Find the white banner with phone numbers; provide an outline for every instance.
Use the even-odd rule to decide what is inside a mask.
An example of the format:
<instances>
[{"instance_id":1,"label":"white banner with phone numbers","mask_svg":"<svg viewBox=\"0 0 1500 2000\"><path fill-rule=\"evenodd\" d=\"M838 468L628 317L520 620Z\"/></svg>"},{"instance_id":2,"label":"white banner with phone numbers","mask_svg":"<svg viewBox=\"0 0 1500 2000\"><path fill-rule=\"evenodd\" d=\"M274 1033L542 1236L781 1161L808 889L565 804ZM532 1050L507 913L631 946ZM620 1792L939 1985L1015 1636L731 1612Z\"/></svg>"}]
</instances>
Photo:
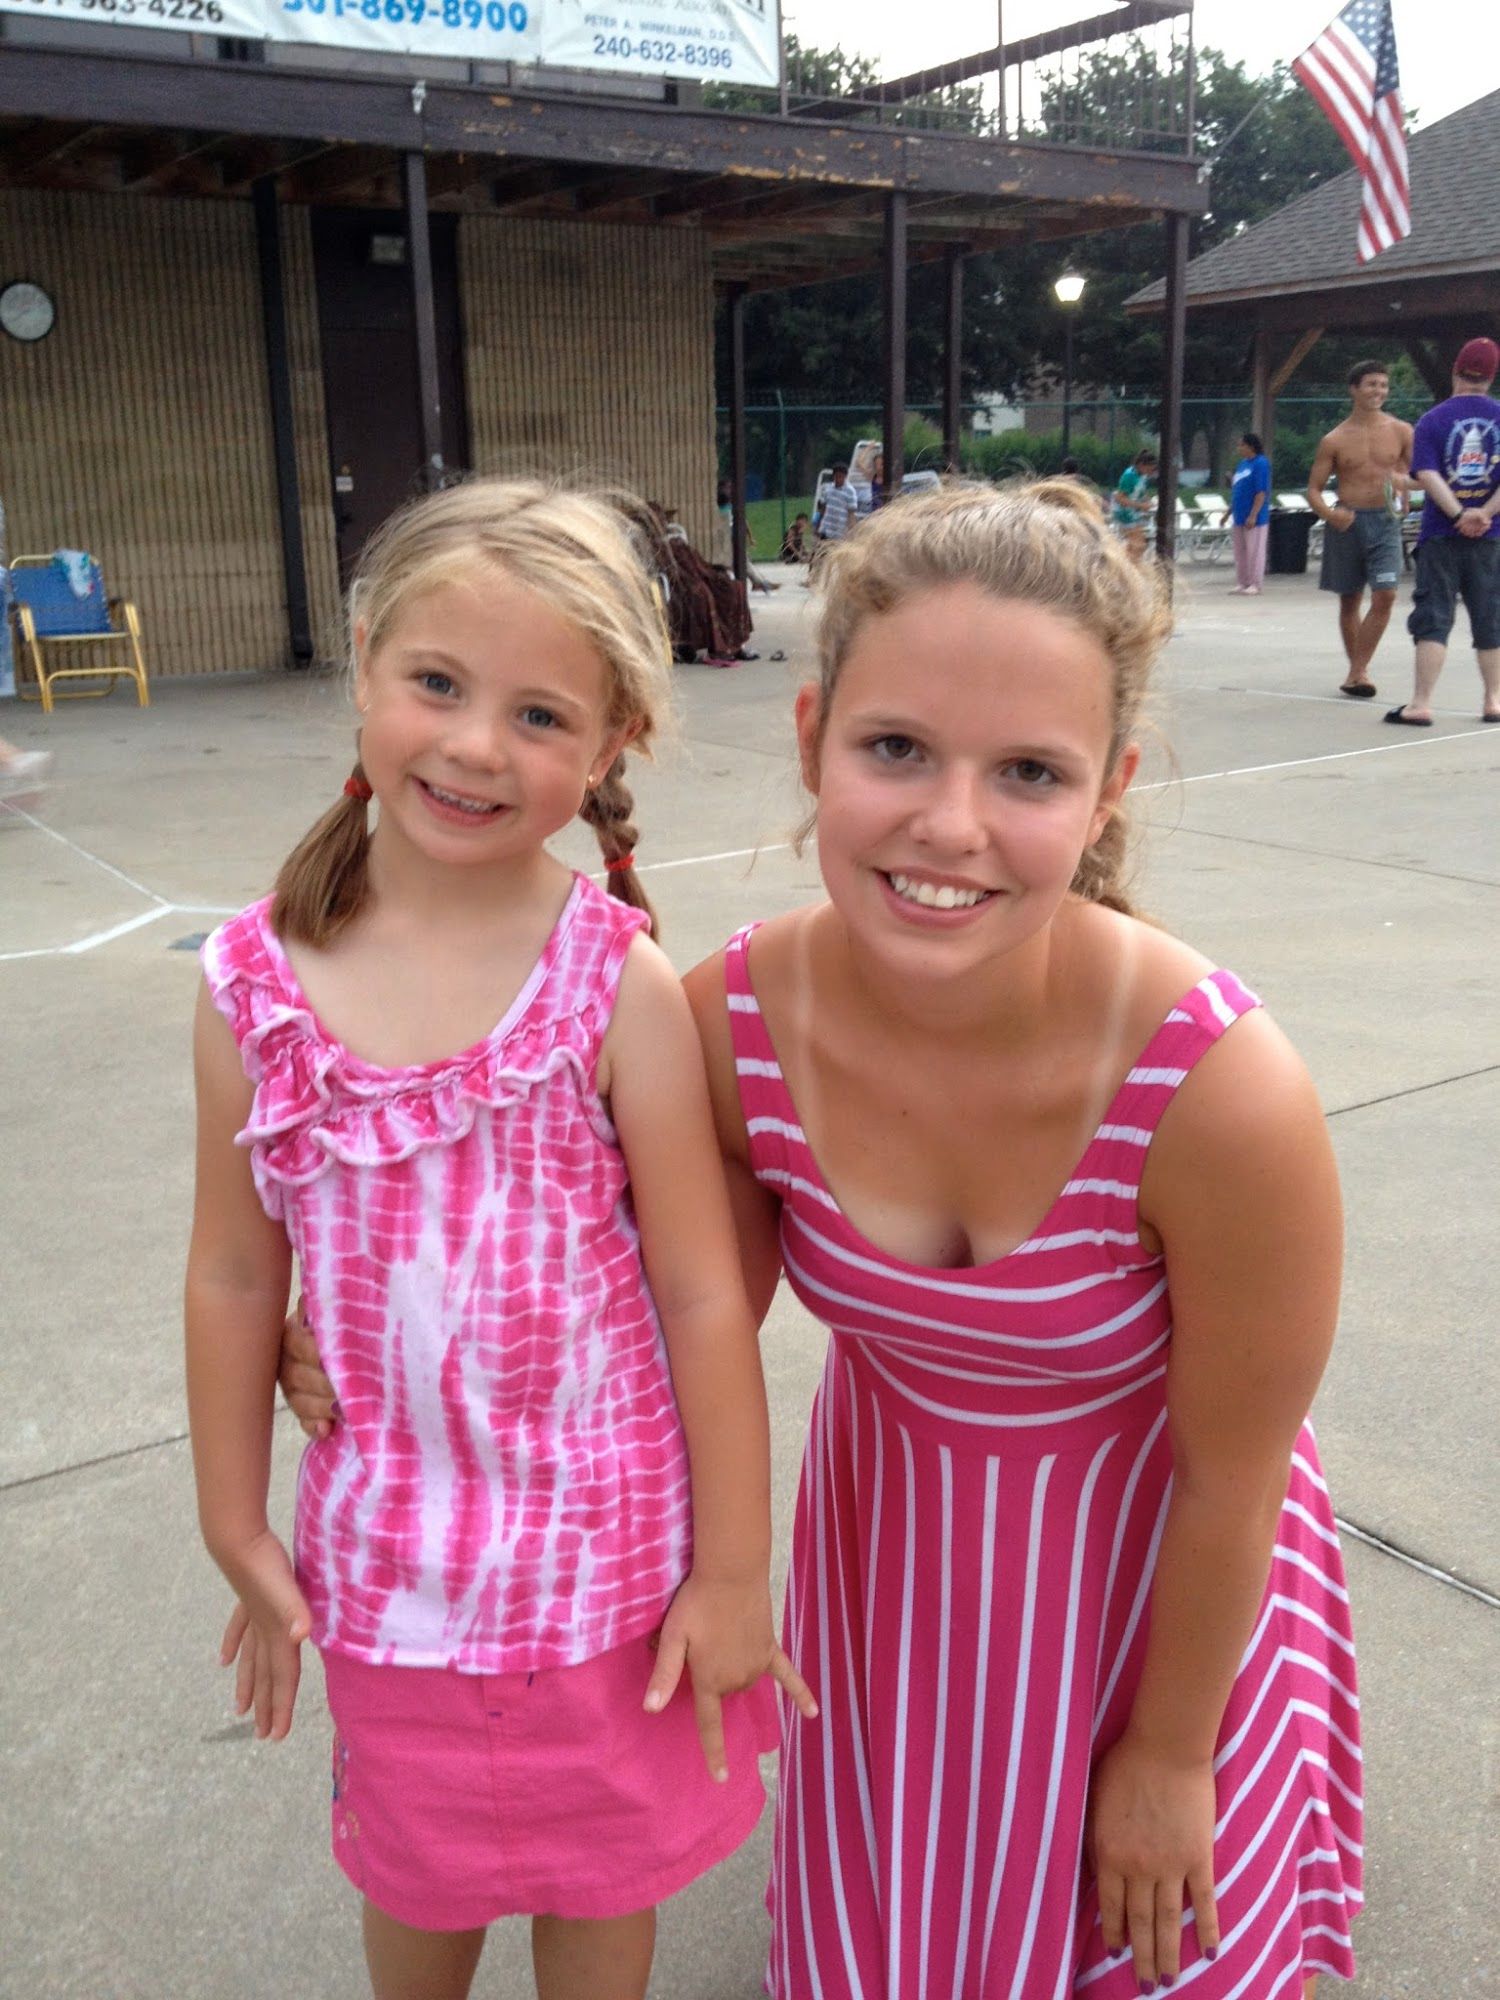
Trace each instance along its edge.
<instances>
[{"instance_id":1,"label":"white banner with phone numbers","mask_svg":"<svg viewBox=\"0 0 1500 2000\"><path fill-rule=\"evenodd\" d=\"M175 29L194 33L378 52L543 65L668 78L776 85L779 77L779 0L0 0L0 11L55 22Z\"/></svg>"}]
</instances>

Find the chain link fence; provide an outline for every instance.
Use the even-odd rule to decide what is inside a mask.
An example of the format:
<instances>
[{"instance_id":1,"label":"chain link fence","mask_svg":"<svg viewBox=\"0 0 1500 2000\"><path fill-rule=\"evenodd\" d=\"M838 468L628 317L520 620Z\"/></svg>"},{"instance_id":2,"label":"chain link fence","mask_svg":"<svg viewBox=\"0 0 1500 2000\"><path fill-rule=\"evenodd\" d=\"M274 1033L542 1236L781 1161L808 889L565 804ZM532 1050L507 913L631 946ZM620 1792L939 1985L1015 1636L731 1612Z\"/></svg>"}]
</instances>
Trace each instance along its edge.
<instances>
[{"instance_id":1,"label":"chain link fence","mask_svg":"<svg viewBox=\"0 0 1500 2000\"><path fill-rule=\"evenodd\" d=\"M1135 453L1158 439L1160 399L1144 393L1089 394L1068 401L1068 448L1063 447L1063 402L1060 396L968 403L961 412L960 465L968 476L996 479L1056 472L1069 454L1085 476L1109 490ZM796 404L772 392L776 399L747 405L747 504L758 550L772 556L795 514L810 511L819 472L839 461L850 462L857 443L882 436L881 406ZM1252 425L1249 391L1189 391L1183 401L1184 485L1220 488L1234 468L1237 438ZM1295 490L1305 486L1320 438L1350 412L1348 389L1332 386L1278 399L1271 447L1273 490ZM944 459L940 405L909 405L904 441L906 470L941 469ZM1427 405L1421 396L1395 392L1385 407L1394 415L1413 422ZM728 409L717 411L720 473L727 477L729 465Z\"/></svg>"}]
</instances>

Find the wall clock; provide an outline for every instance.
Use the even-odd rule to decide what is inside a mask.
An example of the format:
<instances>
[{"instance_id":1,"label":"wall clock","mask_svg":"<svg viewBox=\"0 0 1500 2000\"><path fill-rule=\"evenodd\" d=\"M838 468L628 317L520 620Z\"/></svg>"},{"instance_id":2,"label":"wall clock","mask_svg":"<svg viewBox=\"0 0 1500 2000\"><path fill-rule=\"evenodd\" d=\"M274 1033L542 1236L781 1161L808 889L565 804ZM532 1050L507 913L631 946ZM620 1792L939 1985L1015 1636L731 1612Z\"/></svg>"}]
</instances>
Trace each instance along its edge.
<instances>
[{"instance_id":1,"label":"wall clock","mask_svg":"<svg viewBox=\"0 0 1500 2000\"><path fill-rule=\"evenodd\" d=\"M30 343L41 340L51 331L55 320L55 307L53 299L43 287L31 281L19 280L6 284L0 291L0 329L17 340Z\"/></svg>"}]
</instances>

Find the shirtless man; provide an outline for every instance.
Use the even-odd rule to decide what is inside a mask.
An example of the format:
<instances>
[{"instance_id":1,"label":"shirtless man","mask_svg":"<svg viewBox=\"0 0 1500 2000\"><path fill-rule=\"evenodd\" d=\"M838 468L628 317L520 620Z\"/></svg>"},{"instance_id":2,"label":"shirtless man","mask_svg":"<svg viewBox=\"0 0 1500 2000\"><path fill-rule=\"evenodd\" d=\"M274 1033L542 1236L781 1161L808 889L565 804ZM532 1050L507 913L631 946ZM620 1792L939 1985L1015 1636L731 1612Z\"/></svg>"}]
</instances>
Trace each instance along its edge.
<instances>
[{"instance_id":1,"label":"shirtless man","mask_svg":"<svg viewBox=\"0 0 1500 2000\"><path fill-rule=\"evenodd\" d=\"M1340 633L1349 668L1339 691L1354 699L1369 699L1377 693L1367 670L1390 618L1402 569L1401 518L1406 509L1413 427L1383 413L1390 385L1386 366L1372 360L1358 363L1347 377L1353 404L1351 415L1322 439L1311 469L1307 494L1311 507L1326 523L1319 588L1338 594ZM1323 487L1336 476L1339 498L1331 507L1324 498ZM1370 608L1361 614L1365 587L1371 591Z\"/></svg>"}]
</instances>

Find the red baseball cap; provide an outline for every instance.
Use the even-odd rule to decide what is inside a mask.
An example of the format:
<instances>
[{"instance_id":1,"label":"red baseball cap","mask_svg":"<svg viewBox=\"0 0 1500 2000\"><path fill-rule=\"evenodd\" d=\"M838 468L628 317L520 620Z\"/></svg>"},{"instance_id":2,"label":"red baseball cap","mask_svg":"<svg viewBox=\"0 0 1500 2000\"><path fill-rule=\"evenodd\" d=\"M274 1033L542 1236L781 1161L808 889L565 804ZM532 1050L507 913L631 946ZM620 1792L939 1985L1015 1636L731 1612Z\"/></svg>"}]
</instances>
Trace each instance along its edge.
<instances>
[{"instance_id":1,"label":"red baseball cap","mask_svg":"<svg viewBox=\"0 0 1500 2000\"><path fill-rule=\"evenodd\" d=\"M1464 378L1485 381L1492 380L1500 369L1500 347L1494 341L1484 336L1467 341L1459 352L1454 363L1454 372Z\"/></svg>"}]
</instances>

